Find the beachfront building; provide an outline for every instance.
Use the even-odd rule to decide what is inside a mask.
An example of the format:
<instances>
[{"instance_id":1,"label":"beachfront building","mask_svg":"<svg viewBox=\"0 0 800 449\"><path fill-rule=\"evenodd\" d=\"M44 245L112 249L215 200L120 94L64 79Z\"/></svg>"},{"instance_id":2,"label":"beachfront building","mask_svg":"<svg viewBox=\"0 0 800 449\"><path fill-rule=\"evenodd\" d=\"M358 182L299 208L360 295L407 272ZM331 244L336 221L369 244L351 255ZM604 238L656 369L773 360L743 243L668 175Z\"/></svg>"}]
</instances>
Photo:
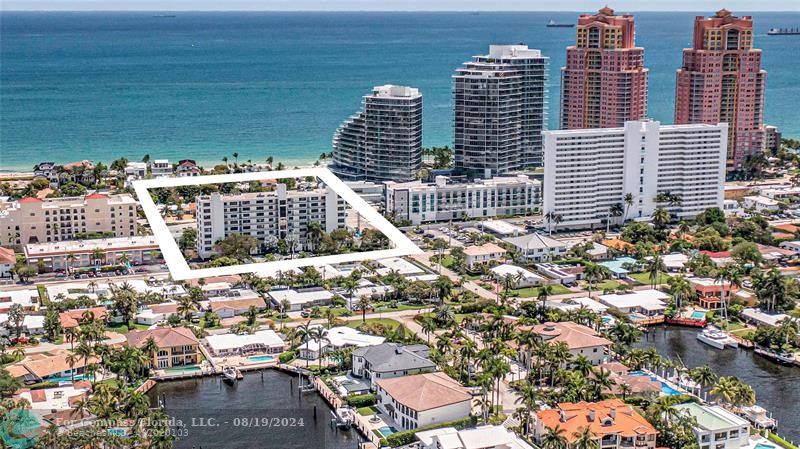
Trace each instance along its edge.
<instances>
[{"instance_id":1,"label":"beachfront building","mask_svg":"<svg viewBox=\"0 0 800 449\"><path fill-rule=\"evenodd\" d=\"M684 404L679 404L674 406L679 412L687 414L696 420L697 424L694 428L700 449L738 449L742 447L749 447L750 423L745 419L732 413L720 406L710 406L689 402Z\"/></svg>"},{"instance_id":2,"label":"beachfront building","mask_svg":"<svg viewBox=\"0 0 800 449\"><path fill-rule=\"evenodd\" d=\"M526 259L532 262L543 262L552 260L566 256L567 252L567 244L544 235L537 233L515 237L509 237L502 240L514 246L522 255Z\"/></svg>"},{"instance_id":3,"label":"beachfront building","mask_svg":"<svg viewBox=\"0 0 800 449\"><path fill-rule=\"evenodd\" d=\"M163 369L173 367L196 365L200 359L199 342L191 329L183 327L165 327L142 331L132 331L125 335L128 346L140 348L144 347L148 340L152 338L158 348L154 353L148 355L150 359L149 364L153 369Z\"/></svg>"},{"instance_id":4,"label":"beachfront building","mask_svg":"<svg viewBox=\"0 0 800 449\"><path fill-rule=\"evenodd\" d=\"M343 123L336 131L333 138L333 163L329 168L343 180L376 182L391 181L403 182L414 180L422 164L422 96L418 89L405 86L386 85L375 87L372 93L364 96L362 110Z\"/></svg>"},{"instance_id":5,"label":"beachfront building","mask_svg":"<svg viewBox=\"0 0 800 449\"><path fill-rule=\"evenodd\" d=\"M54 185L58 185L60 180L59 177L58 166L54 162L50 161L44 161L37 164L34 168L34 180L39 179L46 179L50 184Z\"/></svg>"},{"instance_id":6,"label":"beachfront building","mask_svg":"<svg viewBox=\"0 0 800 449\"><path fill-rule=\"evenodd\" d=\"M385 343L363 347L352 352L352 372L353 376L361 378L370 383L382 379L389 379L413 374L426 373L436 371L436 364L429 359L430 351L427 345L402 345L395 343Z\"/></svg>"},{"instance_id":7,"label":"beachfront building","mask_svg":"<svg viewBox=\"0 0 800 449\"><path fill-rule=\"evenodd\" d=\"M562 129L606 128L623 126L628 121L644 119L647 115L648 69L644 67L644 48L635 46L635 25L633 15L615 15L614 10L605 6L596 15L582 14L577 21L575 45L567 48L566 64L561 70L561 114L560 121Z\"/></svg>"},{"instance_id":8,"label":"beachfront building","mask_svg":"<svg viewBox=\"0 0 800 449\"><path fill-rule=\"evenodd\" d=\"M583 429L588 427L592 434L596 446L605 449L639 448L646 449L656 449L656 441L657 431L649 422L630 406L618 399L610 399L597 402L561 403L555 408L539 411L535 413L533 421L533 434L535 442L540 443L549 429L560 428L570 447L577 439Z\"/></svg>"},{"instance_id":9,"label":"beachfront building","mask_svg":"<svg viewBox=\"0 0 800 449\"><path fill-rule=\"evenodd\" d=\"M457 70L453 78L454 86L455 170L473 177L486 178L510 173L532 167L539 167L542 163L542 143L541 132L547 128L547 86L549 58L542 56L541 50L529 49L527 45L491 45L488 54L476 56Z\"/></svg>"},{"instance_id":10,"label":"beachfront building","mask_svg":"<svg viewBox=\"0 0 800 449\"><path fill-rule=\"evenodd\" d=\"M29 263L44 267L45 271L68 271L72 269L106 265L121 265L127 256L126 265L147 265L161 262L159 246L154 236L134 236L98 239L74 240L25 244L24 249L25 257Z\"/></svg>"},{"instance_id":11,"label":"beachfront building","mask_svg":"<svg viewBox=\"0 0 800 449\"><path fill-rule=\"evenodd\" d=\"M727 124L663 125L656 121L633 121L616 128L551 131L545 133L545 165L543 200L545 214L553 213L561 217L559 228L579 229L604 228L610 219L612 224L620 224L626 219L644 220L650 218L657 207L665 207L675 219L691 219L710 207L722 207L725 172L725 154L727 142ZM658 195L666 193L679 196L682 204L671 205L657 202ZM624 200L627 194L633 195L633 205L626 207Z\"/></svg>"},{"instance_id":12,"label":"beachfront building","mask_svg":"<svg viewBox=\"0 0 800 449\"><path fill-rule=\"evenodd\" d=\"M539 286L547 283L548 280L524 268L509 264L502 264L490 269L491 273L494 278L499 284L503 284L505 277L510 276L514 281L514 288L526 288Z\"/></svg>"},{"instance_id":13,"label":"beachfront building","mask_svg":"<svg viewBox=\"0 0 800 449\"><path fill-rule=\"evenodd\" d=\"M152 177L156 178L161 177L169 177L173 175L173 168L171 163L166 159L159 159L153 161L150 165L151 173Z\"/></svg>"},{"instance_id":14,"label":"beachfront building","mask_svg":"<svg viewBox=\"0 0 800 449\"><path fill-rule=\"evenodd\" d=\"M401 377L377 380L375 384L378 400L377 407L385 414L390 416L399 430L409 430L464 418L470 415L472 403L472 396L460 383L441 372L432 372Z\"/></svg>"},{"instance_id":15,"label":"beachfront building","mask_svg":"<svg viewBox=\"0 0 800 449\"><path fill-rule=\"evenodd\" d=\"M763 147L765 151L777 151L780 147L782 139L782 134L779 129L775 126L769 125L764 125L763 129L764 131L764 143Z\"/></svg>"},{"instance_id":16,"label":"beachfront building","mask_svg":"<svg viewBox=\"0 0 800 449\"><path fill-rule=\"evenodd\" d=\"M728 143L726 157L728 170L740 170L748 158L762 151L764 144L763 114L766 82L766 71L761 68L762 51L753 47L753 22L751 16L736 17L723 8L712 17L696 16L694 24L694 35L691 48L683 49L683 65L677 72L676 87L675 124L704 123L708 124L729 123Z\"/></svg>"},{"instance_id":17,"label":"beachfront building","mask_svg":"<svg viewBox=\"0 0 800 449\"><path fill-rule=\"evenodd\" d=\"M612 342L601 336L591 328L569 321L556 323L550 322L537 325L532 328L532 333L540 337L543 341L551 343L565 343L569 349L570 354L575 358L581 355L587 358L595 367L609 360L609 350ZM528 353L519 355L525 360L531 358L533 354Z\"/></svg>"},{"instance_id":18,"label":"beachfront building","mask_svg":"<svg viewBox=\"0 0 800 449\"><path fill-rule=\"evenodd\" d=\"M261 330L251 334L228 334L210 335L204 338L206 346L210 351L212 355L219 357L279 354L287 349L287 345L274 330Z\"/></svg>"},{"instance_id":19,"label":"beachfront building","mask_svg":"<svg viewBox=\"0 0 800 449\"><path fill-rule=\"evenodd\" d=\"M487 243L477 246L471 246L464 248L465 264L468 269L473 269L478 264L501 260L506 255L506 250L493 243Z\"/></svg>"},{"instance_id":20,"label":"beachfront building","mask_svg":"<svg viewBox=\"0 0 800 449\"><path fill-rule=\"evenodd\" d=\"M308 340L298 347L298 357L305 360L315 360L319 359L321 355L335 351L344 348L363 348L382 344L386 339L383 337L362 333L356 329L344 326L340 326L330 328L323 332L323 338L319 340Z\"/></svg>"},{"instance_id":21,"label":"beachfront building","mask_svg":"<svg viewBox=\"0 0 800 449\"><path fill-rule=\"evenodd\" d=\"M281 307L284 301L288 301L289 307L285 312L294 312L315 307L323 307L331 304L334 296L331 292L324 288L320 287L310 287L312 288L291 289L271 290L268 294L271 299L272 304L277 308Z\"/></svg>"},{"instance_id":22,"label":"beachfront building","mask_svg":"<svg viewBox=\"0 0 800 449\"><path fill-rule=\"evenodd\" d=\"M93 193L82 197L45 198L28 197L9 203L0 203L0 245L20 248L30 243L55 242L93 235L104 236L127 237L136 235L136 202L132 196L127 194L117 195L109 195L98 193Z\"/></svg>"},{"instance_id":23,"label":"beachfront building","mask_svg":"<svg viewBox=\"0 0 800 449\"><path fill-rule=\"evenodd\" d=\"M420 444L420 449L534 449L529 443L502 425L485 425L474 428L459 430L453 427L446 427L430 430L416 432L415 435Z\"/></svg>"},{"instance_id":24,"label":"beachfront building","mask_svg":"<svg viewBox=\"0 0 800 449\"><path fill-rule=\"evenodd\" d=\"M467 182L443 176L437 176L434 183L425 183L418 181L403 183L386 182L385 210L387 214L392 215L398 220L407 220L414 224L431 222L529 214L537 210L540 206L541 182L523 174L511 177L498 177L490 179Z\"/></svg>"},{"instance_id":25,"label":"beachfront building","mask_svg":"<svg viewBox=\"0 0 800 449\"><path fill-rule=\"evenodd\" d=\"M310 242L307 231L308 223L318 222L327 233L345 226L346 207L344 201L331 188L320 188L305 190L287 190L286 184L279 183L274 191L231 194L214 193L197 197L197 251L201 258L208 258L215 252L214 245L217 241L235 233L249 235L256 238L261 244L257 251L262 252L282 239L296 243L296 251L309 248Z\"/></svg>"},{"instance_id":26,"label":"beachfront building","mask_svg":"<svg viewBox=\"0 0 800 449\"><path fill-rule=\"evenodd\" d=\"M178 177L191 177L198 176L202 174L201 168L197 165L195 161L190 159L186 159L184 160L180 160L175 168L175 172Z\"/></svg>"}]
</instances>

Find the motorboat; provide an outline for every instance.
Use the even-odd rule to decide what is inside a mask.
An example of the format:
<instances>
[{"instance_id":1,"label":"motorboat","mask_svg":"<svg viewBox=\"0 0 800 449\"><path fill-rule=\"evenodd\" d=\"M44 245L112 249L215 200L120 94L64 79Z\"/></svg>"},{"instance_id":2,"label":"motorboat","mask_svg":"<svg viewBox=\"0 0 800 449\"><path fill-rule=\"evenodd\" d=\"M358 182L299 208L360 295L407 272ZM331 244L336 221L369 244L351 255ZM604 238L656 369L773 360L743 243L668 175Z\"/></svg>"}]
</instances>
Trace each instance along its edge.
<instances>
[{"instance_id":1,"label":"motorboat","mask_svg":"<svg viewBox=\"0 0 800 449\"><path fill-rule=\"evenodd\" d=\"M762 428L773 429L777 427L777 421L769 416L768 411L762 407L757 405L745 406L740 409L742 415L757 427Z\"/></svg>"},{"instance_id":2,"label":"motorboat","mask_svg":"<svg viewBox=\"0 0 800 449\"><path fill-rule=\"evenodd\" d=\"M224 367L222 372L224 380L231 382L235 382L238 378L239 374L237 369L236 368L231 366L226 366L228 367Z\"/></svg>"},{"instance_id":3,"label":"motorboat","mask_svg":"<svg viewBox=\"0 0 800 449\"><path fill-rule=\"evenodd\" d=\"M723 350L727 347L736 348L738 347L738 342L725 332L713 326L708 326L697 334L697 339L702 342L717 349Z\"/></svg>"},{"instance_id":4,"label":"motorboat","mask_svg":"<svg viewBox=\"0 0 800 449\"><path fill-rule=\"evenodd\" d=\"M667 379L684 389L690 391L700 390L700 384L691 379L689 376L684 373L677 376L673 376Z\"/></svg>"},{"instance_id":5,"label":"motorboat","mask_svg":"<svg viewBox=\"0 0 800 449\"><path fill-rule=\"evenodd\" d=\"M335 410L334 416L337 427L341 429L349 429L352 425L354 418L353 410L348 407L340 407Z\"/></svg>"},{"instance_id":6,"label":"motorboat","mask_svg":"<svg viewBox=\"0 0 800 449\"><path fill-rule=\"evenodd\" d=\"M755 353L763 356L773 360L781 364L790 365L795 365L795 354L791 352L787 352L785 351L779 352L759 347L755 347Z\"/></svg>"}]
</instances>

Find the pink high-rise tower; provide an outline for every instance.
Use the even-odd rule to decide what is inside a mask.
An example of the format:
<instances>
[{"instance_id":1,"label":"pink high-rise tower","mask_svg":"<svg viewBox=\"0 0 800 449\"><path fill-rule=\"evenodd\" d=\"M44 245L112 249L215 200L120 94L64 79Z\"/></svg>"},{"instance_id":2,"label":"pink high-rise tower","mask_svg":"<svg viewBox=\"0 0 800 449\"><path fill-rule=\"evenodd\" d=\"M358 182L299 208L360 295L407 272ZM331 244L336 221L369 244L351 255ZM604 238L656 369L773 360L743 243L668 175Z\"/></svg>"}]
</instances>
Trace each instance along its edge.
<instances>
[{"instance_id":1,"label":"pink high-rise tower","mask_svg":"<svg viewBox=\"0 0 800 449\"><path fill-rule=\"evenodd\" d=\"M695 17L693 47L683 50L683 66L677 72L675 120L676 124L690 124L699 123L714 124L724 122L729 124L727 165L729 170L741 169L746 159L762 150L764 136L763 125L763 112L766 72L761 69L761 50L753 48L752 18L748 16L738 17L723 9L717 12L715 16L707 18L701 16Z\"/></svg>"},{"instance_id":2,"label":"pink high-rise tower","mask_svg":"<svg viewBox=\"0 0 800 449\"><path fill-rule=\"evenodd\" d=\"M648 71L644 66L644 49L635 45L635 28L633 15L617 16L611 8L605 7L595 15L581 15L578 20L575 45L567 48L566 66L562 68L561 115L561 128L567 129L623 127L626 121L646 119L647 109Z\"/></svg>"}]
</instances>

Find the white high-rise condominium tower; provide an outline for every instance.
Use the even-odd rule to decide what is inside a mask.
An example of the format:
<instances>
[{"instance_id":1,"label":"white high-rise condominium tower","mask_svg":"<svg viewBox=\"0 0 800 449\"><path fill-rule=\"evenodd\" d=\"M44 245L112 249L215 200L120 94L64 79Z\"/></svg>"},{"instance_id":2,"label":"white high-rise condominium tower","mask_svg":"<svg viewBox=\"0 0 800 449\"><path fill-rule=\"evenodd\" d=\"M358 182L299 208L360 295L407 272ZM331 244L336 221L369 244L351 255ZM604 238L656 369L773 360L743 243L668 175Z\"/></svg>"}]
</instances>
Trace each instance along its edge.
<instances>
[{"instance_id":1,"label":"white high-rise condominium tower","mask_svg":"<svg viewBox=\"0 0 800 449\"><path fill-rule=\"evenodd\" d=\"M402 182L415 179L422 162L422 96L417 88L403 86L385 85L375 87L372 93L363 97L363 108L338 128L333 139L333 165L329 168L340 178L351 181L395 181Z\"/></svg>"},{"instance_id":2,"label":"white high-rise condominium tower","mask_svg":"<svg viewBox=\"0 0 800 449\"><path fill-rule=\"evenodd\" d=\"M587 129L549 131L544 133L544 160L543 209L545 214L552 213L560 216L558 228L585 229L604 226L609 216L612 224L621 222L625 219L648 219L658 206L664 207L676 218L691 218L711 207L722 207L723 202L728 125L724 123L716 125L703 124L662 126L658 121L631 121L622 128ZM657 203L656 196L667 193L681 198L680 204ZM629 205L624 200L627 194L631 194L634 203Z\"/></svg>"},{"instance_id":3,"label":"white high-rise condominium tower","mask_svg":"<svg viewBox=\"0 0 800 449\"><path fill-rule=\"evenodd\" d=\"M455 152L455 166L457 170L471 176L487 178L542 165L542 131L547 129L547 83L549 58L542 56L541 50L529 49L527 45L491 45L487 55L476 56L457 70L454 76Z\"/></svg>"}]
</instances>

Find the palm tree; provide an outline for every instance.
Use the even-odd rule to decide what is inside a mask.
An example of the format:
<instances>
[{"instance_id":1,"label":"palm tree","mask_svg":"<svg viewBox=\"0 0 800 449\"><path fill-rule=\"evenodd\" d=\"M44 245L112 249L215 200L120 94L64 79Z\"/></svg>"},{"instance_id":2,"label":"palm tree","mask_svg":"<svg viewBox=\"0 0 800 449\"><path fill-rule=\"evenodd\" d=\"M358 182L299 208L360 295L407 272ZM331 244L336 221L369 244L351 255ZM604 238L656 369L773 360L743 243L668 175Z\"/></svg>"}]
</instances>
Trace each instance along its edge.
<instances>
[{"instance_id":1,"label":"palm tree","mask_svg":"<svg viewBox=\"0 0 800 449\"><path fill-rule=\"evenodd\" d=\"M357 303L357 307L361 310L362 318L362 323L366 323L366 316L367 310L371 305L371 298L366 295L361 295Z\"/></svg>"},{"instance_id":2,"label":"palm tree","mask_svg":"<svg viewBox=\"0 0 800 449\"><path fill-rule=\"evenodd\" d=\"M648 271L652 289L656 289L656 287L659 283L661 273L666 271L666 267L664 262L659 254L655 254L649 262L647 267Z\"/></svg>"},{"instance_id":3,"label":"palm tree","mask_svg":"<svg viewBox=\"0 0 800 449\"><path fill-rule=\"evenodd\" d=\"M693 295L694 291L690 284L682 274L669 279L668 281L670 294L672 295L675 300L676 315L680 316L683 306L682 300L690 297Z\"/></svg>"},{"instance_id":4,"label":"palm tree","mask_svg":"<svg viewBox=\"0 0 800 449\"><path fill-rule=\"evenodd\" d=\"M525 434L529 434L531 431L531 416L533 412L539 409L538 401L541 399L541 394L539 389L529 382L525 382L520 388L518 397L515 400L515 404L520 404L524 407L525 415Z\"/></svg>"},{"instance_id":5,"label":"palm tree","mask_svg":"<svg viewBox=\"0 0 800 449\"><path fill-rule=\"evenodd\" d=\"M235 160L234 165L235 167L238 166L238 159L239 155L238 152L237 152L232 153L232 154Z\"/></svg>"},{"instance_id":6,"label":"palm tree","mask_svg":"<svg viewBox=\"0 0 800 449\"><path fill-rule=\"evenodd\" d=\"M543 285L539 287L539 291L537 296L537 300L540 301L540 315L545 318L546 315L546 302L549 296L553 295L553 287L550 285Z\"/></svg>"},{"instance_id":7,"label":"palm tree","mask_svg":"<svg viewBox=\"0 0 800 449\"><path fill-rule=\"evenodd\" d=\"M688 374L691 379L702 387L707 387L713 384L717 381L717 376L708 364L702 366L691 369Z\"/></svg>"},{"instance_id":8,"label":"palm tree","mask_svg":"<svg viewBox=\"0 0 800 449\"><path fill-rule=\"evenodd\" d=\"M573 433L573 436L577 439L573 442L572 447L574 449L599 449L599 443L595 440L596 436L591 430L589 426L586 426L577 432Z\"/></svg>"},{"instance_id":9,"label":"palm tree","mask_svg":"<svg viewBox=\"0 0 800 449\"><path fill-rule=\"evenodd\" d=\"M75 261L77 258L74 253L70 252L66 257L67 263L67 273L73 272L72 271L73 265Z\"/></svg>"},{"instance_id":10,"label":"palm tree","mask_svg":"<svg viewBox=\"0 0 800 449\"><path fill-rule=\"evenodd\" d=\"M607 278L609 274L609 270L604 266L591 262L586 262L584 270L584 278L587 280L589 296L590 298L592 294L592 289L595 282L603 280Z\"/></svg>"},{"instance_id":11,"label":"palm tree","mask_svg":"<svg viewBox=\"0 0 800 449\"><path fill-rule=\"evenodd\" d=\"M98 262L102 264L102 262L104 255L103 250L97 247L92 250L92 259L95 265L99 264L98 263Z\"/></svg>"},{"instance_id":12,"label":"palm tree","mask_svg":"<svg viewBox=\"0 0 800 449\"><path fill-rule=\"evenodd\" d=\"M634 198L633 194L629 192L625 194L623 201L625 205L624 215L623 222L627 221L629 211L632 206L634 202Z\"/></svg>"},{"instance_id":13,"label":"palm tree","mask_svg":"<svg viewBox=\"0 0 800 449\"><path fill-rule=\"evenodd\" d=\"M436 331L437 327L435 322L431 316L427 315L422 317L420 321L421 329L422 327L422 332L426 335L427 339L427 344L430 345L430 335Z\"/></svg>"},{"instance_id":14,"label":"palm tree","mask_svg":"<svg viewBox=\"0 0 800 449\"><path fill-rule=\"evenodd\" d=\"M541 438L541 449L568 449L568 442L566 438L563 434L566 433L566 429L561 428L560 424L557 424L554 428L546 427L546 431Z\"/></svg>"},{"instance_id":15,"label":"palm tree","mask_svg":"<svg viewBox=\"0 0 800 449\"><path fill-rule=\"evenodd\" d=\"M653 212L652 219L654 226L657 230L663 230L670 221L672 217L668 210L661 207L657 207Z\"/></svg>"},{"instance_id":16,"label":"palm tree","mask_svg":"<svg viewBox=\"0 0 800 449\"><path fill-rule=\"evenodd\" d=\"M228 164L228 157L223 155L222 160L227 167Z\"/></svg>"},{"instance_id":17,"label":"palm tree","mask_svg":"<svg viewBox=\"0 0 800 449\"><path fill-rule=\"evenodd\" d=\"M188 323L191 319L191 315L196 309L196 305L192 297L187 295L188 296L183 296L178 299L177 312L182 315Z\"/></svg>"}]
</instances>

